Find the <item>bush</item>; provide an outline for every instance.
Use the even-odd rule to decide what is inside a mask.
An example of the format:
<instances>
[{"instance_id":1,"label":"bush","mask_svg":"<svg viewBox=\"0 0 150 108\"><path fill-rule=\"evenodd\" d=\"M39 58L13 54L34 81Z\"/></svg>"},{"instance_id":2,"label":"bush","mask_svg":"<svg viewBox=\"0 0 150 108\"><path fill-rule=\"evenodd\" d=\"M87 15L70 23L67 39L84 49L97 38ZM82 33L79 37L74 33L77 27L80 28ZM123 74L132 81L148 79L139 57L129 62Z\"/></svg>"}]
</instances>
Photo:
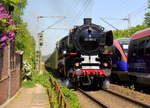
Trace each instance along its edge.
<instances>
[{"instance_id":1,"label":"bush","mask_svg":"<svg viewBox=\"0 0 150 108\"><path fill-rule=\"evenodd\" d=\"M72 105L69 107L74 108L81 108L81 107L79 103L77 96L70 90L66 87L65 86L61 86L61 88L66 98L69 103L69 105Z\"/></svg>"},{"instance_id":2,"label":"bush","mask_svg":"<svg viewBox=\"0 0 150 108\"><path fill-rule=\"evenodd\" d=\"M35 87L35 83L33 81L29 80L28 81L24 81L22 82L22 86L26 88L31 88Z\"/></svg>"}]
</instances>

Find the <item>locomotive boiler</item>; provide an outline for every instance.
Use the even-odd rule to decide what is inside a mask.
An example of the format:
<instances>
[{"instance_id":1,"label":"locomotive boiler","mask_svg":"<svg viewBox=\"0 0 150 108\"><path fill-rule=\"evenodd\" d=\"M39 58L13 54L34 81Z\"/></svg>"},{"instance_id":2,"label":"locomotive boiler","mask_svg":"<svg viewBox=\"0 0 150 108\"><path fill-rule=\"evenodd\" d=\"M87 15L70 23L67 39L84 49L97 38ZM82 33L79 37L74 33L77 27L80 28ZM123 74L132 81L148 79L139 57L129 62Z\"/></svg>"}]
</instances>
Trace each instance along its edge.
<instances>
[{"instance_id":1,"label":"locomotive boiler","mask_svg":"<svg viewBox=\"0 0 150 108\"><path fill-rule=\"evenodd\" d=\"M63 77L74 83L76 88L80 86L90 86L108 88L110 73L111 75L112 61L110 55L113 53L109 52L111 47L113 43L113 36L112 31L104 31L104 27L94 24L92 24L92 22L90 18L85 18L84 20L84 24L80 26L75 26L74 28L70 30L69 35L66 36L59 41L56 46L58 54L57 53L58 63L57 68L58 72L62 74Z\"/></svg>"}]
</instances>

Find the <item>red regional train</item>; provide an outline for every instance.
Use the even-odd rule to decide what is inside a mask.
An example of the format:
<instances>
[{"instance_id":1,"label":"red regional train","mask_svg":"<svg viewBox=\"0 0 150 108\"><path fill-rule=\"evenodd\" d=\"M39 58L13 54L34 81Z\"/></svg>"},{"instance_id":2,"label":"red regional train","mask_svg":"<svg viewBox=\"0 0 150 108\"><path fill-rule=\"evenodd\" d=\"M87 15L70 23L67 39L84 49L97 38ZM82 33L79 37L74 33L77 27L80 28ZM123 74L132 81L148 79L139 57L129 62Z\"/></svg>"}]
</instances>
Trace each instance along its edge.
<instances>
[{"instance_id":1,"label":"red regional train","mask_svg":"<svg viewBox=\"0 0 150 108\"><path fill-rule=\"evenodd\" d=\"M113 44L112 49L111 49L113 53L112 56L112 69L111 78L113 81L117 81L121 82L119 81L123 82L121 81L125 82L129 81L127 69L127 62L128 48L130 41L130 39L128 38L120 38L115 40L114 39Z\"/></svg>"},{"instance_id":2,"label":"red regional train","mask_svg":"<svg viewBox=\"0 0 150 108\"><path fill-rule=\"evenodd\" d=\"M134 83L138 83L143 85L150 86L150 28L146 29L145 29L141 31L139 31L132 35L130 39L131 39L129 47L128 56L128 72L130 80L134 82Z\"/></svg>"}]
</instances>

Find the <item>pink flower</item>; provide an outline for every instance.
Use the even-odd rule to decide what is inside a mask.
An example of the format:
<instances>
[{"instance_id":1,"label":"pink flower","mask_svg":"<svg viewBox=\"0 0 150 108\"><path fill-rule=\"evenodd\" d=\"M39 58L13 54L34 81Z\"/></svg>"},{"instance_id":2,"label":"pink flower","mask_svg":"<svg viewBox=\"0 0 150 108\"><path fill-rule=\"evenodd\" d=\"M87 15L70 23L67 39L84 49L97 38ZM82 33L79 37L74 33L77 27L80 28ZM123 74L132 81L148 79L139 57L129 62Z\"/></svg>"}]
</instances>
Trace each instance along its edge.
<instances>
[{"instance_id":1,"label":"pink flower","mask_svg":"<svg viewBox=\"0 0 150 108\"><path fill-rule=\"evenodd\" d=\"M11 41L15 38L13 37L12 37L7 40Z\"/></svg>"},{"instance_id":2,"label":"pink flower","mask_svg":"<svg viewBox=\"0 0 150 108\"><path fill-rule=\"evenodd\" d=\"M2 42L8 40L8 38L5 34L5 36L3 36L0 38L0 42Z\"/></svg>"},{"instance_id":3,"label":"pink flower","mask_svg":"<svg viewBox=\"0 0 150 108\"><path fill-rule=\"evenodd\" d=\"M15 42L15 30L14 32L15 28L15 25L13 24L13 20L10 15L5 6L1 3L0 4L0 19L2 19L2 23L1 21L0 26L4 28L4 29L3 28L0 32L0 47L4 47L7 46L7 42ZM5 29L5 26L7 28ZM8 31L4 31L6 30L7 30Z\"/></svg>"},{"instance_id":4,"label":"pink flower","mask_svg":"<svg viewBox=\"0 0 150 108\"><path fill-rule=\"evenodd\" d=\"M7 46L7 43L3 42L4 43L0 43L0 47L4 47Z\"/></svg>"}]
</instances>

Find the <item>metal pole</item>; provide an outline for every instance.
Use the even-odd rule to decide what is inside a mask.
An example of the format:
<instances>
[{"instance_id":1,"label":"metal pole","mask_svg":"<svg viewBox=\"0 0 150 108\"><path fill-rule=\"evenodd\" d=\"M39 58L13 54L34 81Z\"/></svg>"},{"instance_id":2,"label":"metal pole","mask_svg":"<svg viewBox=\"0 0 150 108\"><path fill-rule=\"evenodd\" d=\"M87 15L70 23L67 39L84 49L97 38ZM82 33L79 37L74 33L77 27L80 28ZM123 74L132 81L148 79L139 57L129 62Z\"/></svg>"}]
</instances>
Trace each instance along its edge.
<instances>
[{"instance_id":1,"label":"metal pole","mask_svg":"<svg viewBox=\"0 0 150 108\"><path fill-rule=\"evenodd\" d=\"M127 17L128 25L128 37L130 37L130 33L131 23L131 14L128 14L128 19Z\"/></svg>"},{"instance_id":2,"label":"metal pole","mask_svg":"<svg viewBox=\"0 0 150 108\"><path fill-rule=\"evenodd\" d=\"M40 75L41 73L41 51L40 40L40 36L38 34L38 46L39 52L38 57L39 55L38 60L39 58L38 67L39 71L38 69Z\"/></svg>"},{"instance_id":3,"label":"metal pole","mask_svg":"<svg viewBox=\"0 0 150 108\"><path fill-rule=\"evenodd\" d=\"M39 54L39 74L42 74L42 63L41 65L42 61L42 55L41 48L43 44L43 36L42 35L44 34L38 33L38 40Z\"/></svg>"},{"instance_id":4,"label":"metal pole","mask_svg":"<svg viewBox=\"0 0 150 108\"><path fill-rule=\"evenodd\" d=\"M131 14L128 14L128 29L132 28L131 27Z\"/></svg>"},{"instance_id":5,"label":"metal pole","mask_svg":"<svg viewBox=\"0 0 150 108\"><path fill-rule=\"evenodd\" d=\"M39 44L39 74L41 74L41 46Z\"/></svg>"}]
</instances>

